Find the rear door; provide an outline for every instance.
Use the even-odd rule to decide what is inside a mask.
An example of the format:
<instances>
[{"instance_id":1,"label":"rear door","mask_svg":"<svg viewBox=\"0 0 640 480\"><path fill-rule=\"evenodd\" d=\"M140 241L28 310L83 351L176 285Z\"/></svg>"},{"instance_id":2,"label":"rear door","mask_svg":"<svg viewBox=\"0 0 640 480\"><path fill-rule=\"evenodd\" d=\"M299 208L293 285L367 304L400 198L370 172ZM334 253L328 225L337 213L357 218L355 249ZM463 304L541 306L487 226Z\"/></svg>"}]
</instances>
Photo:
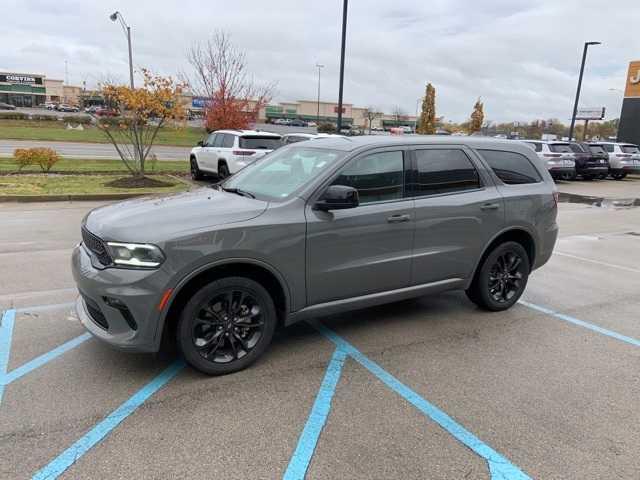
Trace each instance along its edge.
<instances>
[{"instance_id":1,"label":"rear door","mask_svg":"<svg viewBox=\"0 0 640 480\"><path fill-rule=\"evenodd\" d=\"M326 212L313 209L313 201L306 208L307 225L307 298L310 305L407 287L410 280L411 257L414 228L414 200L405 197L405 171L408 161L404 147L393 147L366 152L352 159L328 182L318 192L318 198L330 184L352 186L358 190L361 204L356 208Z\"/></svg>"},{"instance_id":2,"label":"rear door","mask_svg":"<svg viewBox=\"0 0 640 480\"><path fill-rule=\"evenodd\" d=\"M414 177L411 187L415 200L416 223L411 284L418 285L441 281L457 282L469 277L478 261L484 247L492 236L501 229L504 223L504 201L482 164L468 147L452 145L414 147L412 152Z\"/></svg>"}]
</instances>

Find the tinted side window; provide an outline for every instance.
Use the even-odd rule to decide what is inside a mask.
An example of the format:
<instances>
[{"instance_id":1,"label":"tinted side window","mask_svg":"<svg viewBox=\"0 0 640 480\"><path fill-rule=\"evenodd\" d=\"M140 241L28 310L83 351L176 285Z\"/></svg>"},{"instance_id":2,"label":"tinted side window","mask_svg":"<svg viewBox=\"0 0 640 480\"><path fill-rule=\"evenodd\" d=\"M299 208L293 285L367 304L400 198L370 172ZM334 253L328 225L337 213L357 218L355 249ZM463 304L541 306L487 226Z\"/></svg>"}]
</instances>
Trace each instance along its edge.
<instances>
[{"instance_id":1,"label":"tinted side window","mask_svg":"<svg viewBox=\"0 0 640 480\"><path fill-rule=\"evenodd\" d=\"M235 136L231 134L224 134L222 145L223 148L233 148L235 139Z\"/></svg>"},{"instance_id":2,"label":"tinted side window","mask_svg":"<svg viewBox=\"0 0 640 480\"><path fill-rule=\"evenodd\" d=\"M225 135L226 134L216 134L215 143L214 142L214 147L222 147L223 142Z\"/></svg>"},{"instance_id":3,"label":"tinted side window","mask_svg":"<svg viewBox=\"0 0 640 480\"><path fill-rule=\"evenodd\" d=\"M333 185L344 185L356 188L359 194L360 203L365 203L402 198L403 194L403 152L399 151L377 153L358 158L349 163L334 181Z\"/></svg>"},{"instance_id":4,"label":"tinted side window","mask_svg":"<svg viewBox=\"0 0 640 480\"><path fill-rule=\"evenodd\" d=\"M539 173L526 156L518 153L512 152L489 150L477 150L488 163L496 175L504 183L510 185L536 183L542 180Z\"/></svg>"},{"instance_id":5,"label":"tinted side window","mask_svg":"<svg viewBox=\"0 0 640 480\"><path fill-rule=\"evenodd\" d=\"M614 152L614 145L612 144L604 144L603 147L607 152Z\"/></svg>"},{"instance_id":6,"label":"tinted side window","mask_svg":"<svg viewBox=\"0 0 640 480\"><path fill-rule=\"evenodd\" d=\"M212 133L208 136L208 137L205 143L205 146L209 147L213 147L215 142L216 136L218 134Z\"/></svg>"},{"instance_id":7,"label":"tinted side window","mask_svg":"<svg viewBox=\"0 0 640 480\"><path fill-rule=\"evenodd\" d=\"M599 154L606 153L602 146L598 145L590 145L589 148L592 153Z\"/></svg>"},{"instance_id":8,"label":"tinted side window","mask_svg":"<svg viewBox=\"0 0 640 480\"><path fill-rule=\"evenodd\" d=\"M466 154L462 150L454 149L428 149L428 150L415 150L417 169L417 182L414 186L416 195L426 195L448 193L476 189L481 186L478 173Z\"/></svg>"}]
</instances>

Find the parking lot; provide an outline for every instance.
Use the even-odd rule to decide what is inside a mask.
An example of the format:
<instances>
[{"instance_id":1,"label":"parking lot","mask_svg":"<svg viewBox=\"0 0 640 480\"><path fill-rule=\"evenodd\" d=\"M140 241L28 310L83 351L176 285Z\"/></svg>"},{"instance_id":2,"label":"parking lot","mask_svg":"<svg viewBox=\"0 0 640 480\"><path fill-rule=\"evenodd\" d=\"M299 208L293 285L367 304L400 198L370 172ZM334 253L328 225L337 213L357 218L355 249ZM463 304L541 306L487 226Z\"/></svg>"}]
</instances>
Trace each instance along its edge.
<instances>
[{"instance_id":1,"label":"parking lot","mask_svg":"<svg viewBox=\"0 0 640 480\"><path fill-rule=\"evenodd\" d=\"M461 291L317 319L279 332L266 356L250 369L226 377L208 378L184 366L179 358L117 353L88 336L71 311L76 292L69 265L70 250L80 239L79 221L96 203L0 204L0 406L0 478L302 478L306 478L553 479L640 478L640 295L640 209L629 200L640 198L640 177L622 181L570 182L558 184L563 195L559 213L560 238L550 263L532 274L522 302L505 313L480 312Z\"/></svg>"}]
</instances>

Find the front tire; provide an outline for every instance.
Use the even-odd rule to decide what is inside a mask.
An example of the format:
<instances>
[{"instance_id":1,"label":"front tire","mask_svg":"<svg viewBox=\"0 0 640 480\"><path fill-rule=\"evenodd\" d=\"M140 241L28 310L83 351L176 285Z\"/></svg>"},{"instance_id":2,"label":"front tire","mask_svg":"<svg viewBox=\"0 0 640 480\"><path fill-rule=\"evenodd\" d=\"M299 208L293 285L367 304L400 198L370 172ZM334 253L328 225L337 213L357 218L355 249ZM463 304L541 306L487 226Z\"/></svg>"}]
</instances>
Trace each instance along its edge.
<instances>
[{"instance_id":1,"label":"front tire","mask_svg":"<svg viewBox=\"0 0 640 480\"><path fill-rule=\"evenodd\" d=\"M499 245L492 250L480 266L470 287L466 292L469 299L481 308L491 311L500 311L507 310L518 301L525 289L530 271L530 265L527 252L520 243L510 241Z\"/></svg>"},{"instance_id":2,"label":"front tire","mask_svg":"<svg viewBox=\"0 0 640 480\"><path fill-rule=\"evenodd\" d=\"M221 163L218 167L218 176L220 180L227 179L230 175L230 173L228 167L226 163Z\"/></svg>"},{"instance_id":3,"label":"front tire","mask_svg":"<svg viewBox=\"0 0 640 480\"><path fill-rule=\"evenodd\" d=\"M177 343L187 362L196 369L208 375L224 375L244 369L257 360L264 352L271 342L277 323L276 311L272 298L262 285L250 279L242 277L227 277L215 281L201 288L188 302L182 312L177 331Z\"/></svg>"},{"instance_id":4,"label":"front tire","mask_svg":"<svg viewBox=\"0 0 640 480\"><path fill-rule=\"evenodd\" d=\"M204 174L202 172L199 168L197 161L195 157L190 158L190 170L191 176L194 181L202 180L204 178Z\"/></svg>"}]
</instances>

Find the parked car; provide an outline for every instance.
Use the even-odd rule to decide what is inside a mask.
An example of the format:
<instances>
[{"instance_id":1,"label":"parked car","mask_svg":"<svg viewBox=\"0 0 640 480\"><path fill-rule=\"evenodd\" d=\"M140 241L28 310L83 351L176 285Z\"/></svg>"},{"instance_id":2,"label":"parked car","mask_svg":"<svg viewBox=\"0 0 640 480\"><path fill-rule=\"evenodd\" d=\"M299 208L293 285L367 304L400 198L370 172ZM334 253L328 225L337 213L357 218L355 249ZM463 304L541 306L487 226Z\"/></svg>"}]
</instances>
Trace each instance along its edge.
<instances>
[{"instance_id":1,"label":"parked car","mask_svg":"<svg viewBox=\"0 0 640 480\"><path fill-rule=\"evenodd\" d=\"M101 107L97 105L93 105L86 107L84 110L85 113L93 113L95 114Z\"/></svg>"},{"instance_id":2,"label":"parked car","mask_svg":"<svg viewBox=\"0 0 640 480\"><path fill-rule=\"evenodd\" d=\"M0 103L0 110L16 110L16 107L13 105L7 103L1 102Z\"/></svg>"},{"instance_id":3,"label":"parked car","mask_svg":"<svg viewBox=\"0 0 640 480\"><path fill-rule=\"evenodd\" d=\"M540 159L543 161L553 179L573 180L576 176L575 161L575 156L568 143L564 142L552 141L548 142L536 140L522 140L534 149Z\"/></svg>"},{"instance_id":4,"label":"parked car","mask_svg":"<svg viewBox=\"0 0 640 480\"><path fill-rule=\"evenodd\" d=\"M276 125L290 125L290 120L286 119L278 118L280 119L275 119L272 123Z\"/></svg>"},{"instance_id":5,"label":"parked car","mask_svg":"<svg viewBox=\"0 0 640 480\"><path fill-rule=\"evenodd\" d=\"M215 174L219 179L223 179L235 173L270 152L281 146L281 135L272 133L249 130L221 130L209 134L206 140L199 142L198 146L192 149L190 155L190 167L191 175L194 180L202 180L207 173Z\"/></svg>"},{"instance_id":6,"label":"parked car","mask_svg":"<svg viewBox=\"0 0 640 480\"><path fill-rule=\"evenodd\" d=\"M118 112L114 109L113 109L106 107L100 107L95 110L94 114L99 117L113 117L118 116Z\"/></svg>"},{"instance_id":7,"label":"parked car","mask_svg":"<svg viewBox=\"0 0 640 480\"><path fill-rule=\"evenodd\" d=\"M288 145L271 153L216 186L168 197L131 200L90 211L81 224L82 243L73 249L72 270L80 295L75 308L82 323L96 338L127 351L159 351L162 341L175 341L188 363L206 374L227 374L247 367L265 352L278 325L286 326L308 318L456 289L466 290L469 299L485 310L500 311L512 307L524 292L530 272L548 262L558 235L556 188L547 170L530 148L519 143L482 138L362 136ZM236 140L256 136L256 132L214 132L214 140L232 134Z\"/></svg>"},{"instance_id":8,"label":"parked car","mask_svg":"<svg viewBox=\"0 0 640 480\"><path fill-rule=\"evenodd\" d=\"M48 110L56 110L57 104L54 102L45 102L42 106Z\"/></svg>"},{"instance_id":9,"label":"parked car","mask_svg":"<svg viewBox=\"0 0 640 480\"><path fill-rule=\"evenodd\" d=\"M308 123L303 120L299 119L292 119L288 124L289 126L300 127L307 127Z\"/></svg>"},{"instance_id":10,"label":"parked car","mask_svg":"<svg viewBox=\"0 0 640 480\"><path fill-rule=\"evenodd\" d=\"M637 145L629 143L603 142L598 143L609 155L610 176L616 180L622 180L630 173L640 174L640 150Z\"/></svg>"},{"instance_id":11,"label":"parked car","mask_svg":"<svg viewBox=\"0 0 640 480\"><path fill-rule=\"evenodd\" d=\"M56 110L60 112L79 112L79 108L77 107L66 104L61 104L57 105Z\"/></svg>"},{"instance_id":12,"label":"parked car","mask_svg":"<svg viewBox=\"0 0 640 480\"><path fill-rule=\"evenodd\" d=\"M607 177L609 169L608 155L601 146L592 146L587 143L569 142L569 145L575 156L575 161L576 175L580 176L585 180L591 180L595 178L603 179Z\"/></svg>"},{"instance_id":13,"label":"parked car","mask_svg":"<svg viewBox=\"0 0 640 480\"><path fill-rule=\"evenodd\" d=\"M295 143L312 139L316 138L318 136L316 134L302 133L292 133L290 134L284 134L282 137L282 143L285 145Z\"/></svg>"},{"instance_id":14,"label":"parked car","mask_svg":"<svg viewBox=\"0 0 640 480\"><path fill-rule=\"evenodd\" d=\"M307 125L309 127L316 127L318 126L316 122L310 121L312 122L308 122Z\"/></svg>"}]
</instances>

